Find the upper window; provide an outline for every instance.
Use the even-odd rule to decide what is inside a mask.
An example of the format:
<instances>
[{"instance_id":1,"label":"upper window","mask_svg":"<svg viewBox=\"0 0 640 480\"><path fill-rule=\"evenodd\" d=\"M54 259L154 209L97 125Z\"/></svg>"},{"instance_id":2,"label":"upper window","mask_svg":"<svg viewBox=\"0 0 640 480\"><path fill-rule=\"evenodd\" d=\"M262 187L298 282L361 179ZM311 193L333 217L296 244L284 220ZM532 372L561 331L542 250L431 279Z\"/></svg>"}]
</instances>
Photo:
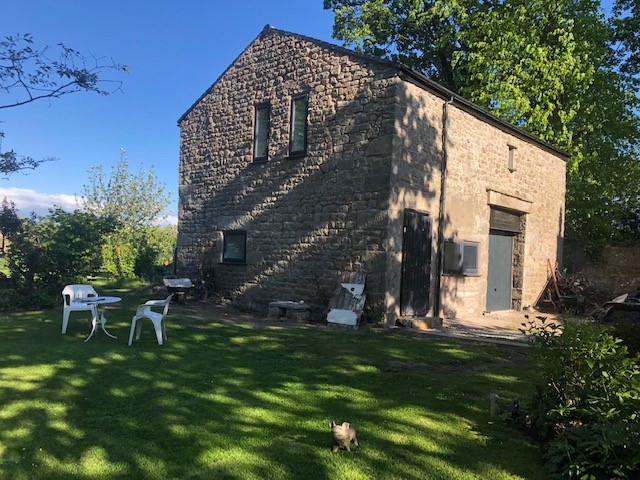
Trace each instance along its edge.
<instances>
[{"instance_id":1,"label":"upper window","mask_svg":"<svg viewBox=\"0 0 640 480\"><path fill-rule=\"evenodd\" d=\"M476 276L478 273L478 243L474 242L456 241L452 240L445 242L444 251L444 273L468 276Z\"/></svg>"},{"instance_id":2,"label":"upper window","mask_svg":"<svg viewBox=\"0 0 640 480\"><path fill-rule=\"evenodd\" d=\"M309 94L302 94L293 97L291 105L290 137L289 154L292 155L302 155L306 154L307 146L307 120L308 104Z\"/></svg>"},{"instance_id":3,"label":"upper window","mask_svg":"<svg viewBox=\"0 0 640 480\"><path fill-rule=\"evenodd\" d=\"M225 263L246 263L246 231L236 230L231 231L223 231L223 252L222 261Z\"/></svg>"},{"instance_id":4,"label":"upper window","mask_svg":"<svg viewBox=\"0 0 640 480\"><path fill-rule=\"evenodd\" d=\"M268 147L270 123L270 103L263 103L255 106L254 134L253 157L254 161L268 160Z\"/></svg>"}]
</instances>

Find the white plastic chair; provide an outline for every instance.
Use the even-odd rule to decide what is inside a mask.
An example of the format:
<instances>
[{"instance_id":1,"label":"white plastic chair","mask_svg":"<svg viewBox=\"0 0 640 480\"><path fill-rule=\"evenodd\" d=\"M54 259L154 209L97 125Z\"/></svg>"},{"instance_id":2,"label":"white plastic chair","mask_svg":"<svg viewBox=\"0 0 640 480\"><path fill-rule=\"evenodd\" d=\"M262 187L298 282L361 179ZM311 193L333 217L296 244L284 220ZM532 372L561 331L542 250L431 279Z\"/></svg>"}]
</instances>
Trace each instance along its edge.
<instances>
[{"instance_id":1,"label":"white plastic chair","mask_svg":"<svg viewBox=\"0 0 640 480\"><path fill-rule=\"evenodd\" d=\"M79 299L85 299L91 297L98 297L97 293L92 286L88 285L77 284L75 285L66 285L62 291L63 301L63 311L62 334L65 334L67 329L70 313L73 311L90 311L95 319L97 316L97 306L75 301Z\"/></svg>"},{"instance_id":2,"label":"white plastic chair","mask_svg":"<svg viewBox=\"0 0 640 480\"><path fill-rule=\"evenodd\" d=\"M128 345L131 346L135 330L136 335L136 340L140 339L142 324L141 320L144 318L150 319L153 323L157 339L159 345L163 345L163 340L167 339L165 324L164 319L167 315L173 293L163 300L148 300L145 304L138 306L136 313L132 319L131 327ZM163 308L163 312L161 313L153 311L151 307L159 308Z\"/></svg>"}]
</instances>

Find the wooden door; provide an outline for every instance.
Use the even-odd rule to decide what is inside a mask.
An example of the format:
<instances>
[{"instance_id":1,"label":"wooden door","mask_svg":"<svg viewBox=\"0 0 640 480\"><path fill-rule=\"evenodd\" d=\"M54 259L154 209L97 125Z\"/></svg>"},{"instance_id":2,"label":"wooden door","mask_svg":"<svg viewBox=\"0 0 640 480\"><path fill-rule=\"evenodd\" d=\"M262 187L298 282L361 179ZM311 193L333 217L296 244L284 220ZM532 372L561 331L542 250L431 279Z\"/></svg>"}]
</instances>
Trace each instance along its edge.
<instances>
[{"instance_id":1,"label":"wooden door","mask_svg":"<svg viewBox=\"0 0 640 480\"><path fill-rule=\"evenodd\" d=\"M401 293L400 297L401 309L401 315L421 317L426 316L430 306L430 279L432 246L431 245L431 220L427 214L406 209L404 217L404 234L402 266Z\"/></svg>"}]
</instances>

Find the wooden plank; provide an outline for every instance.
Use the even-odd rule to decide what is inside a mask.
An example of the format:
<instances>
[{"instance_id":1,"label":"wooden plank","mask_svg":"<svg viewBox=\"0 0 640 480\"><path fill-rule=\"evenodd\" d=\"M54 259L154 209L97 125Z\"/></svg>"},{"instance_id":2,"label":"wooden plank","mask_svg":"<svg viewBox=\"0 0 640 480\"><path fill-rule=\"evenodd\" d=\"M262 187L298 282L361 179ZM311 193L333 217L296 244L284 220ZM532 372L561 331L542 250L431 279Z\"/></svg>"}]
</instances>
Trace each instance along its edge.
<instances>
[{"instance_id":1,"label":"wooden plank","mask_svg":"<svg viewBox=\"0 0 640 480\"><path fill-rule=\"evenodd\" d=\"M342 286L342 284L365 285L366 275L364 272L358 271L360 272L345 272L340 275L339 284L334 291L329 301L329 309L350 310L359 311L359 316L364 305L364 300L366 297L364 294L357 299L352 293Z\"/></svg>"},{"instance_id":2,"label":"wooden plank","mask_svg":"<svg viewBox=\"0 0 640 480\"><path fill-rule=\"evenodd\" d=\"M561 295L559 289L557 279L555 272L556 272L556 267L552 268L551 265L549 258L547 261L548 263L548 267L551 273L552 283L556 294L558 298L559 299Z\"/></svg>"},{"instance_id":3,"label":"wooden plank","mask_svg":"<svg viewBox=\"0 0 640 480\"><path fill-rule=\"evenodd\" d=\"M546 292L547 292L549 285L550 280L551 282L551 277L547 277L547 279L542 289L539 293L533 305L533 306L537 306Z\"/></svg>"}]
</instances>

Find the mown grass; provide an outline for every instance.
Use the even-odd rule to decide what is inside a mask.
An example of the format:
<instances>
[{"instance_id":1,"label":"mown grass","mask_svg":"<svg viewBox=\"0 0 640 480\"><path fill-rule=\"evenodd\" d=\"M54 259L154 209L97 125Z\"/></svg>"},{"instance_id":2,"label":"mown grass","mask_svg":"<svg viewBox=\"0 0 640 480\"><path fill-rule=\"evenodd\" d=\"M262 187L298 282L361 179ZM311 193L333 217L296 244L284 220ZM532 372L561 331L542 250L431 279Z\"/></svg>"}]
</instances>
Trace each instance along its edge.
<instances>
[{"instance_id":1,"label":"mown grass","mask_svg":"<svg viewBox=\"0 0 640 480\"><path fill-rule=\"evenodd\" d=\"M162 348L156 344L150 323L144 325L142 340L128 348L129 322L136 305L148 297L144 289L102 285L98 293L124 297L108 314L110 331L119 337L116 341L100 333L84 344L88 329L82 313L73 313L67 335L60 335L61 309L5 315L0 321L0 479L68 478L213 479L477 479L546 478L538 451L527 439L505 425L488 422L488 394L494 390L508 397L529 394L527 354L522 349L471 343L457 343L385 330L361 332L315 328L270 328L258 323L238 322L194 304L172 306L168 323L169 339ZM350 421L357 427L360 445L351 451L332 454L328 421Z\"/></svg>"}]
</instances>

